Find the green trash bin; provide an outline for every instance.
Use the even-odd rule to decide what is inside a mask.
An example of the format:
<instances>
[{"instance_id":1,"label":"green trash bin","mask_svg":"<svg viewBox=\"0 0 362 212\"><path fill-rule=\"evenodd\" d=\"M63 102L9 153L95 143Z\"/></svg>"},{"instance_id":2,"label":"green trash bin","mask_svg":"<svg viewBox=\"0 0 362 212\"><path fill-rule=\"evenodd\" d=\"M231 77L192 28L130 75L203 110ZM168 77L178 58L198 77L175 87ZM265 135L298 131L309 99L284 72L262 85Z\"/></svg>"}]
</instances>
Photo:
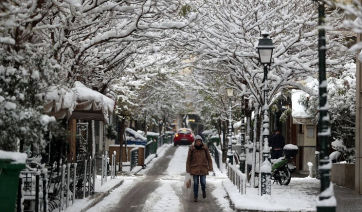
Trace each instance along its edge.
<instances>
[{"instance_id":1,"label":"green trash bin","mask_svg":"<svg viewBox=\"0 0 362 212\"><path fill-rule=\"evenodd\" d=\"M157 143L158 139L158 134L154 133L150 134L148 134L146 135L147 141L155 140Z\"/></svg>"},{"instance_id":2,"label":"green trash bin","mask_svg":"<svg viewBox=\"0 0 362 212\"><path fill-rule=\"evenodd\" d=\"M168 136L167 139L169 144L173 144L173 142L174 132L172 131L166 131L166 135Z\"/></svg>"},{"instance_id":3,"label":"green trash bin","mask_svg":"<svg viewBox=\"0 0 362 212\"><path fill-rule=\"evenodd\" d=\"M0 159L0 211L3 212L13 212L15 209L18 188L20 171L24 169L25 169L25 164L17 163L10 163L14 160L8 159Z\"/></svg>"},{"instance_id":4,"label":"green trash bin","mask_svg":"<svg viewBox=\"0 0 362 212\"><path fill-rule=\"evenodd\" d=\"M153 141L153 151L151 151L157 155L157 151L158 141L159 134L157 133L149 132L151 133L147 133L146 137L148 142L149 141Z\"/></svg>"},{"instance_id":5,"label":"green trash bin","mask_svg":"<svg viewBox=\"0 0 362 212\"><path fill-rule=\"evenodd\" d=\"M214 143L216 142L216 145L219 146L220 141L219 137L212 137L211 136L210 141Z\"/></svg>"}]
</instances>

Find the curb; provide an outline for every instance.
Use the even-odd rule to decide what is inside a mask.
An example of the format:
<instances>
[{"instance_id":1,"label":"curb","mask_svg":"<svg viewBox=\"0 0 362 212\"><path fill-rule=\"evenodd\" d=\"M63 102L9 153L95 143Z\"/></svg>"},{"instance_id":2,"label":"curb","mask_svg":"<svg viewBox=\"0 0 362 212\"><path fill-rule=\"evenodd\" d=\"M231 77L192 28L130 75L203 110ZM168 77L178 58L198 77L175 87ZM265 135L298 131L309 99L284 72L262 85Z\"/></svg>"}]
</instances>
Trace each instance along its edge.
<instances>
[{"instance_id":1,"label":"curb","mask_svg":"<svg viewBox=\"0 0 362 212\"><path fill-rule=\"evenodd\" d=\"M84 212L88 210L94 206L110 194L110 192L117 188L121 185L123 184L124 180L123 178L119 183L114 186L107 191L104 192L94 199L87 207L83 208L80 212Z\"/></svg>"}]
</instances>

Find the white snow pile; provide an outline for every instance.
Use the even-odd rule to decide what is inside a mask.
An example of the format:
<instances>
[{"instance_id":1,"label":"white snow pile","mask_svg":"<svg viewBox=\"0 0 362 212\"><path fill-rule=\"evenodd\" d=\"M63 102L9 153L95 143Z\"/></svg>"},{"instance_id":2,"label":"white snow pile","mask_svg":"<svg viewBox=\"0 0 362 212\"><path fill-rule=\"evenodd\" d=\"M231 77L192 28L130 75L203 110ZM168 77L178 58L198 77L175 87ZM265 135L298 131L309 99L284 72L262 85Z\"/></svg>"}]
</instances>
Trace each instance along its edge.
<instances>
[{"instance_id":1,"label":"white snow pile","mask_svg":"<svg viewBox=\"0 0 362 212\"><path fill-rule=\"evenodd\" d=\"M159 136L159 133L153 132L147 132L147 135L154 136Z\"/></svg>"},{"instance_id":2,"label":"white snow pile","mask_svg":"<svg viewBox=\"0 0 362 212\"><path fill-rule=\"evenodd\" d=\"M240 128L241 126L241 121L237 121L239 122L236 122L233 126L234 129Z\"/></svg>"},{"instance_id":3,"label":"white snow pile","mask_svg":"<svg viewBox=\"0 0 362 212\"><path fill-rule=\"evenodd\" d=\"M1 150L0 151L0 159L10 159L14 162L11 163L21 163L25 164L27 158L27 154L26 153L14 152L9 152Z\"/></svg>"},{"instance_id":4,"label":"white snow pile","mask_svg":"<svg viewBox=\"0 0 362 212\"><path fill-rule=\"evenodd\" d=\"M125 131L131 135L131 137L127 137L127 141L128 139L133 140L138 140L147 141L147 138L146 138L139 133L134 130L130 128L126 128Z\"/></svg>"},{"instance_id":5,"label":"white snow pile","mask_svg":"<svg viewBox=\"0 0 362 212\"><path fill-rule=\"evenodd\" d=\"M288 144L286 145L285 145L283 149L288 150L298 150L298 146L292 144Z\"/></svg>"},{"instance_id":6,"label":"white snow pile","mask_svg":"<svg viewBox=\"0 0 362 212\"><path fill-rule=\"evenodd\" d=\"M306 108L302 105L299 102L301 96L306 95L308 94L303 91L299 90L294 90L293 88L292 93L292 117L306 118L310 118L312 116L306 113Z\"/></svg>"}]
</instances>

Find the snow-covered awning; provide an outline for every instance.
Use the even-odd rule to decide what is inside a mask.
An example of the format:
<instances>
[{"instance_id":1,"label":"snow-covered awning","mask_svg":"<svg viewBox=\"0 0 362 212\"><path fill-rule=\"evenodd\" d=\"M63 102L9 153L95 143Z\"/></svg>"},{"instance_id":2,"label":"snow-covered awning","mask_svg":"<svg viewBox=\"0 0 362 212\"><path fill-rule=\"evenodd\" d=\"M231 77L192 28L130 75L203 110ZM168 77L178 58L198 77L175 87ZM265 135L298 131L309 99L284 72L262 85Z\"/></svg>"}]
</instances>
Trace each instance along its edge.
<instances>
[{"instance_id":1,"label":"snow-covered awning","mask_svg":"<svg viewBox=\"0 0 362 212\"><path fill-rule=\"evenodd\" d=\"M67 86L50 86L47 90L45 97L44 113L50 116L54 116L57 119L69 118L71 115L76 106L76 95L71 89L66 87Z\"/></svg>"},{"instance_id":2,"label":"snow-covered awning","mask_svg":"<svg viewBox=\"0 0 362 212\"><path fill-rule=\"evenodd\" d=\"M292 89L292 111L293 123L296 124L315 124L315 118L312 116L306 113L306 108L302 105L299 102L299 100L302 95L304 95L308 94L301 90L298 90Z\"/></svg>"},{"instance_id":3,"label":"snow-covered awning","mask_svg":"<svg viewBox=\"0 0 362 212\"><path fill-rule=\"evenodd\" d=\"M115 101L104 95L87 87L80 82L75 82L75 86L71 89L64 86L50 86L45 94L45 98L46 102L44 106L44 113L50 116L53 116L57 119L61 119L65 118L70 119L95 120L103 121L104 123L108 124L108 116L113 113Z\"/></svg>"},{"instance_id":4,"label":"snow-covered awning","mask_svg":"<svg viewBox=\"0 0 362 212\"><path fill-rule=\"evenodd\" d=\"M108 116L113 113L115 101L104 95L87 87L80 82L77 81L72 89L75 94L76 94L76 98L77 102L76 107L71 116L71 119L93 120L97 120L102 121L106 124L108 124Z\"/></svg>"}]
</instances>

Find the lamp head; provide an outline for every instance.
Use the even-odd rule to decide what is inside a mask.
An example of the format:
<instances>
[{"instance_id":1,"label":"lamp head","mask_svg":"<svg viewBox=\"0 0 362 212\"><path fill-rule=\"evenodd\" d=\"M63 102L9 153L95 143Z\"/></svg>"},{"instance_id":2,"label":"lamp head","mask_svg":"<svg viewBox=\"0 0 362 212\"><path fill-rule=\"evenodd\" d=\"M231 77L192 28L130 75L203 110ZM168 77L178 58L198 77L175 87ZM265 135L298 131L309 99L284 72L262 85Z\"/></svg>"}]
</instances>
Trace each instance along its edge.
<instances>
[{"instance_id":1,"label":"lamp head","mask_svg":"<svg viewBox=\"0 0 362 212\"><path fill-rule=\"evenodd\" d=\"M226 89L227 91L227 96L229 97L233 97L233 88L230 87Z\"/></svg>"},{"instance_id":2,"label":"lamp head","mask_svg":"<svg viewBox=\"0 0 362 212\"><path fill-rule=\"evenodd\" d=\"M274 48L272 40L269 38L268 37L269 34L264 32L262 34L263 38L259 39L259 42L257 47L256 47L258 51L259 57L261 64L266 65L270 65L271 63L273 51Z\"/></svg>"}]
</instances>

